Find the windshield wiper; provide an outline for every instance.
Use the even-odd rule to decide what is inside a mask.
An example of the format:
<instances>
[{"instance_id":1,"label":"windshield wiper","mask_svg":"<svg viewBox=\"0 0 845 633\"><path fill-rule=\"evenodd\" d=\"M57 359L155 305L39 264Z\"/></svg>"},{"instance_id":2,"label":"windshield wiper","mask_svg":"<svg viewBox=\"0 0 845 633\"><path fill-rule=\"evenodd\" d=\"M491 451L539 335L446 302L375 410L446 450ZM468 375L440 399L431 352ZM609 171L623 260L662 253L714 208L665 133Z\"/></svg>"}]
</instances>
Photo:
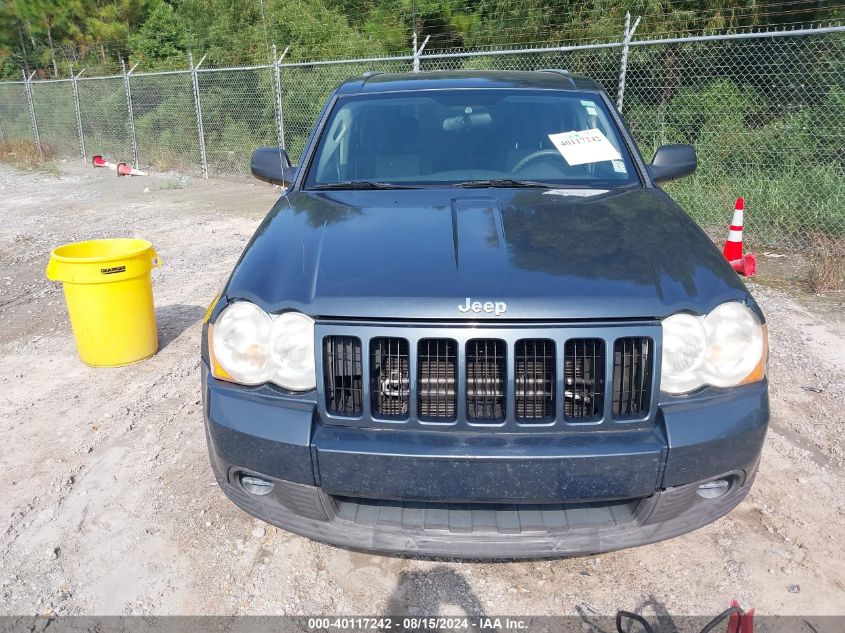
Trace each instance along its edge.
<instances>
[{"instance_id":1,"label":"windshield wiper","mask_svg":"<svg viewBox=\"0 0 845 633\"><path fill-rule=\"evenodd\" d=\"M491 180L481 180L460 182L452 185L452 187L459 188L553 188L557 185L528 180L506 179L493 179Z\"/></svg>"},{"instance_id":2,"label":"windshield wiper","mask_svg":"<svg viewBox=\"0 0 845 633\"><path fill-rule=\"evenodd\" d=\"M382 189L415 189L416 187L405 185L391 183L370 181L344 181L329 183L312 185L307 188L310 190L359 190Z\"/></svg>"}]
</instances>

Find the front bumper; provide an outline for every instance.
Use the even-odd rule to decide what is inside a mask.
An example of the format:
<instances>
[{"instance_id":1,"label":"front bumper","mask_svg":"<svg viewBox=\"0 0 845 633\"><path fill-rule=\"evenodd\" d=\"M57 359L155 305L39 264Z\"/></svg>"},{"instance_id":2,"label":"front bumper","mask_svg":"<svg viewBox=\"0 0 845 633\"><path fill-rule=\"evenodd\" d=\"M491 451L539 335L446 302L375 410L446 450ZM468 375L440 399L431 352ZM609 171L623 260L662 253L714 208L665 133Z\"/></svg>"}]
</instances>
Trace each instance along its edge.
<instances>
[{"instance_id":1,"label":"front bumper","mask_svg":"<svg viewBox=\"0 0 845 633\"><path fill-rule=\"evenodd\" d=\"M312 399L284 395L269 387L243 388L214 380L203 363L205 417L211 462L217 481L227 496L245 511L283 529L339 546L376 552L468 558L554 557L604 552L663 540L698 528L728 513L746 496L755 476L769 417L766 382L661 402L653 427L577 433L477 434L340 427L322 423ZM250 495L239 483L240 474L254 474L275 482L273 492L264 496ZM698 484L722 477L730 478L731 488L720 498L707 500L697 495Z\"/></svg>"},{"instance_id":2,"label":"front bumper","mask_svg":"<svg viewBox=\"0 0 845 633\"><path fill-rule=\"evenodd\" d=\"M714 500L704 500L696 494L698 483L662 490L637 502L631 510L622 509L623 521L606 520L578 525L585 512L612 516L614 509L604 513L599 505L573 504L572 509L557 511L556 525L542 517L550 512L533 505L495 505L482 507L472 504L450 504L448 510L419 503L385 502L366 504L330 497L318 487L276 480L273 493L260 497L248 494L238 483L216 473L219 486L233 502L247 512L271 524L318 541L354 550L380 553L470 559L502 559L560 557L595 554L657 542L692 531L714 521L729 512L745 498L755 477L753 471L742 480L743 473L731 473L738 481L726 495ZM349 504L358 505L358 513L346 511ZM621 502L608 507L625 508Z\"/></svg>"}]
</instances>

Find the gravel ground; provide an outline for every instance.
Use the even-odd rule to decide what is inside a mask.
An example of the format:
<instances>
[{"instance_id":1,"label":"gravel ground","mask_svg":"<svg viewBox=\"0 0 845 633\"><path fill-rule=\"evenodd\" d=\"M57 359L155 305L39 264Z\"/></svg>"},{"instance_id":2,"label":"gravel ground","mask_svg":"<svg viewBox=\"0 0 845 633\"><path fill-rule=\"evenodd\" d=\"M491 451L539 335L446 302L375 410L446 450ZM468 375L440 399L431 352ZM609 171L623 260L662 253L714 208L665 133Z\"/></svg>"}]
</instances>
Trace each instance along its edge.
<instances>
[{"instance_id":1,"label":"gravel ground","mask_svg":"<svg viewBox=\"0 0 845 633\"><path fill-rule=\"evenodd\" d=\"M773 418L757 482L748 499L728 516L703 529L671 541L595 557L551 561L485 564L421 561L351 553L277 530L241 512L218 490L208 463L201 413L198 345L202 315L277 193L260 184L207 183L168 176L117 180L112 173L63 163L60 177L0 168L0 459L0 614L322 614L424 613L613 614L619 609L711 615L724 609L732 597L764 614L845 614L845 484L842 424L845 405L845 326L841 299L819 299L779 284L755 283L752 289L769 317L771 344L770 374ZM50 249L65 242L106 236L141 236L153 241L165 265L153 272L161 348L155 357L130 367L94 370L77 360L60 287L44 279Z\"/></svg>"}]
</instances>

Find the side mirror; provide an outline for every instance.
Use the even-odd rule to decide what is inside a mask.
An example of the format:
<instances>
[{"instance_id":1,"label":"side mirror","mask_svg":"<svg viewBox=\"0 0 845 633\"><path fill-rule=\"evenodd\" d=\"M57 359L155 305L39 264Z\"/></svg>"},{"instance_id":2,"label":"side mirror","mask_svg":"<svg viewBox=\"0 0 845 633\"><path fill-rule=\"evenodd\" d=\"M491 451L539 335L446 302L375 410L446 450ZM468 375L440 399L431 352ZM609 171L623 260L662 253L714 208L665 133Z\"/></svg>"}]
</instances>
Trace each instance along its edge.
<instances>
[{"instance_id":1,"label":"side mirror","mask_svg":"<svg viewBox=\"0 0 845 633\"><path fill-rule=\"evenodd\" d=\"M662 184L691 174L695 171L697 164L695 149L692 145L682 144L668 144L658 148L652 161L648 168L648 172L655 184Z\"/></svg>"},{"instance_id":2,"label":"side mirror","mask_svg":"<svg viewBox=\"0 0 845 633\"><path fill-rule=\"evenodd\" d=\"M254 150L251 160L251 172L257 179L274 184L285 186L291 186L296 173L296 167L291 165L289 157L284 149L275 147L262 147Z\"/></svg>"}]
</instances>

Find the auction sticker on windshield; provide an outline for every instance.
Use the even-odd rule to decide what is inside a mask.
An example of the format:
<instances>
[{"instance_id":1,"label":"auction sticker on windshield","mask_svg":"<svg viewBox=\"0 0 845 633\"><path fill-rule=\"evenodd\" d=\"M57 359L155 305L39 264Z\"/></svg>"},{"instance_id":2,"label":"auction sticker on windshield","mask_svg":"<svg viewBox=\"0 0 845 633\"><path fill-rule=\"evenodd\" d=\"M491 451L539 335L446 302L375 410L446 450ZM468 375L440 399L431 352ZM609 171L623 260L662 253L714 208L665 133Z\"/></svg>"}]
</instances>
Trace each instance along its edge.
<instances>
[{"instance_id":1,"label":"auction sticker on windshield","mask_svg":"<svg viewBox=\"0 0 845 633\"><path fill-rule=\"evenodd\" d=\"M548 134L549 138L568 164L573 166L612 160L621 160L622 156L603 133L599 129L594 128L586 130Z\"/></svg>"}]
</instances>

